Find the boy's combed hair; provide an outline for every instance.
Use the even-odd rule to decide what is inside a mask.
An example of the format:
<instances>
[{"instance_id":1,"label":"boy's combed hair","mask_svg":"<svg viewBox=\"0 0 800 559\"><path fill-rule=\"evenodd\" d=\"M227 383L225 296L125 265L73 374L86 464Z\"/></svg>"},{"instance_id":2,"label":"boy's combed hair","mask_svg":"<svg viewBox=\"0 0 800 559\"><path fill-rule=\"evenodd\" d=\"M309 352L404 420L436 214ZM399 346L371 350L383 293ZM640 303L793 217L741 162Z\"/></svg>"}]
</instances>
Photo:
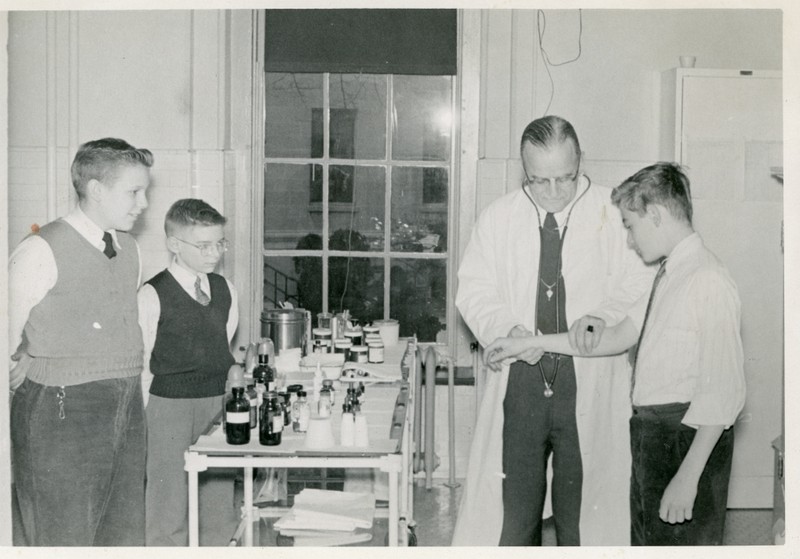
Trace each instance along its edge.
<instances>
[{"instance_id":1,"label":"boy's combed hair","mask_svg":"<svg viewBox=\"0 0 800 559\"><path fill-rule=\"evenodd\" d=\"M227 221L216 209L201 199L189 198L178 200L172 204L166 215L165 222L165 230L168 235L172 235L175 230L182 227L197 226L225 225Z\"/></svg>"},{"instance_id":2,"label":"boy's combed hair","mask_svg":"<svg viewBox=\"0 0 800 559\"><path fill-rule=\"evenodd\" d=\"M624 181L612 191L611 200L615 206L643 215L649 205L656 204L666 207L672 216L677 219L686 221L691 225L693 211L691 199L690 182L680 165L670 162L659 162L642 169Z\"/></svg>"},{"instance_id":3,"label":"boy's combed hair","mask_svg":"<svg viewBox=\"0 0 800 559\"><path fill-rule=\"evenodd\" d=\"M76 154L71 167L71 176L73 185L80 200L85 197L87 184L93 179L106 183L110 181L121 166L143 165L149 169L153 164L153 155L149 150L142 148L136 148L123 140L115 138L104 138L82 144Z\"/></svg>"}]
</instances>

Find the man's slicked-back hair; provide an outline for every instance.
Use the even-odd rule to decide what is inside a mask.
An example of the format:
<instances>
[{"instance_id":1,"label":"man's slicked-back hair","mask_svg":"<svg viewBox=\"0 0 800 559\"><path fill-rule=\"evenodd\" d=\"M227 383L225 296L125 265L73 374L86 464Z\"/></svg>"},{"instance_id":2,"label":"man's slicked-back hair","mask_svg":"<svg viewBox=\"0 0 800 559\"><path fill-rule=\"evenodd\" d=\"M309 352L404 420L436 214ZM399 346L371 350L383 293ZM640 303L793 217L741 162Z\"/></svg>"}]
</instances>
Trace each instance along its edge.
<instances>
[{"instance_id":1,"label":"man's slicked-back hair","mask_svg":"<svg viewBox=\"0 0 800 559\"><path fill-rule=\"evenodd\" d=\"M136 148L123 140L115 138L104 138L84 143L80 146L76 154L71 167L71 180L80 200L85 198L87 185L92 179L107 183L113 180L120 167L139 165L149 168L153 166L153 155L148 149Z\"/></svg>"},{"instance_id":2,"label":"man's slicked-back hair","mask_svg":"<svg viewBox=\"0 0 800 559\"><path fill-rule=\"evenodd\" d=\"M555 115L547 115L530 122L526 127L521 137L520 150L522 150L527 142L538 147L548 148L566 141L571 140L577 156L581 157L581 149L577 134L574 128L570 122L563 118Z\"/></svg>"},{"instance_id":3,"label":"man's slicked-back hair","mask_svg":"<svg viewBox=\"0 0 800 559\"><path fill-rule=\"evenodd\" d=\"M226 225L227 219L217 211L217 210L203 200L194 198L187 198L178 200L172 204L167 213L165 219L165 232L169 237L178 229L183 227L198 226Z\"/></svg>"},{"instance_id":4,"label":"man's slicked-back hair","mask_svg":"<svg viewBox=\"0 0 800 559\"><path fill-rule=\"evenodd\" d=\"M666 207L674 218L688 222L691 226L693 213L690 186L690 181L680 165L670 162L659 162L642 169L624 181L612 191L611 200L616 207L621 208L643 215L650 204L657 204Z\"/></svg>"}]
</instances>

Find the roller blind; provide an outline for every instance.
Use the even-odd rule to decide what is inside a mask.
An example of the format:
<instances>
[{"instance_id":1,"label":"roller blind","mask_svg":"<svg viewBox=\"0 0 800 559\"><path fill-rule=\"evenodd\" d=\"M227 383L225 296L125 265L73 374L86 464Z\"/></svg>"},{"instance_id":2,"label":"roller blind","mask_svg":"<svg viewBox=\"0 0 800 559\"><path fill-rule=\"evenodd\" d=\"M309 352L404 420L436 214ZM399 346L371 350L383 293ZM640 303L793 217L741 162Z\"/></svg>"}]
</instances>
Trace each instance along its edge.
<instances>
[{"instance_id":1,"label":"roller blind","mask_svg":"<svg viewBox=\"0 0 800 559\"><path fill-rule=\"evenodd\" d=\"M455 75L457 70L457 10L431 9L315 9L292 10L266 10L265 49L265 69L269 72L309 72L439 75Z\"/></svg>"}]
</instances>

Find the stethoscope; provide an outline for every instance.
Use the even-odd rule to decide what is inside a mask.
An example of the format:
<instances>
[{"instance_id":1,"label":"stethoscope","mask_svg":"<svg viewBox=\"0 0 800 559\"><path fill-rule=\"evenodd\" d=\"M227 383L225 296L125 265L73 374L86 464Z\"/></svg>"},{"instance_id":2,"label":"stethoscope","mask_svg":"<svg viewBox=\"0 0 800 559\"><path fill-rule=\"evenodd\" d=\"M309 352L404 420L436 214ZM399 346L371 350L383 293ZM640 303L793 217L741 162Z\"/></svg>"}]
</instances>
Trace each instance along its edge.
<instances>
[{"instance_id":1,"label":"stethoscope","mask_svg":"<svg viewBox=\"0 0 800 559\"><path fill-rule=\"evenodd\" d=\"M562 250L568 226L573 210L582 197L587 193L592 184L591 179L585 175L581 175L586 177L588 183L586 187L575 200L568 213L559 236L559 242L555 286L556 326L556 334L560 333L560 282L562 266ZM554 393L552 387L555 383L559 368L561 354L555 354L555 366L552 380L548 382L542 366L541 360L537 363L544 386L544 396L549 399ZM528 191L527 186L523 185L522 189L536 211L541 248L544 241L543 236L543 227L539 210L531 195ZM534 331L538 333L538 307L539 300L538 291L540 287L537 283L537 294L535 308ZM541 283L542 261L540 256L537 277Z\"/></svg>"}]
</instances>

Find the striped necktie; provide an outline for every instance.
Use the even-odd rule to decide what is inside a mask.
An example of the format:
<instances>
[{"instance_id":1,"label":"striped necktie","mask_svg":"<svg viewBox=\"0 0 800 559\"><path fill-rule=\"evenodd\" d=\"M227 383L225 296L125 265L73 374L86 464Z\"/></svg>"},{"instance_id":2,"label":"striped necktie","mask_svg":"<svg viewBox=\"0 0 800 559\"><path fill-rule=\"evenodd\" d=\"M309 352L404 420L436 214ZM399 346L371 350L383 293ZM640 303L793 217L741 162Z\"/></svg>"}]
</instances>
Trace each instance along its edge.
<instances>
[{"instance_id":1,"label":"striped necktie","mask_svg":"<svg viewBox=\"0 0 800 559\"><path fill-rule=\"evenodd\" d=\"M201 280L199 276L197 276L194 286L195 286L195 291L196 299L201 305L206 306L210 303L210 299L209 295L205 293L202 289L201 284Z\"/></svg>"}]
</instances>

